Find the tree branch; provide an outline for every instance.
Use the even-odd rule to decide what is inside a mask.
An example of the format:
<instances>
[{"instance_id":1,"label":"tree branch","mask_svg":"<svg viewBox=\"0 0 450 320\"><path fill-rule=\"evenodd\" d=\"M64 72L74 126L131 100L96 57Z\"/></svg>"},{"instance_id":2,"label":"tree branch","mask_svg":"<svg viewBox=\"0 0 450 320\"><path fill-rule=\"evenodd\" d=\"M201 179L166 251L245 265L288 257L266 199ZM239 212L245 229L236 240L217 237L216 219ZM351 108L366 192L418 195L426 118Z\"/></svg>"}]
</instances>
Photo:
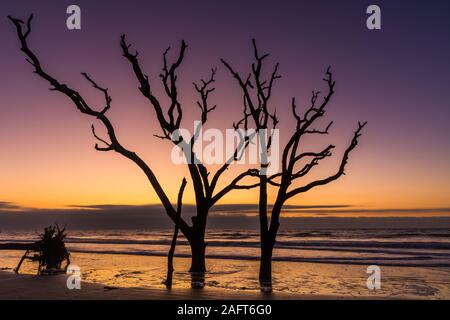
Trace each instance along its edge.
<instances>
[{"instance_id":1,"label":"tree branch","mask_svg":"<svg viewBox=\"0 0 450 320\"><path fill-rule=\"evenodd\" d=\"M106 88L100 87L88 74L83 72L84 73L81 73L93 86L96 89L100 91L104 94L105 103L105 107L103 109L100 113L100 114L104 114L110 109L112 100L111 96L108 93L108 89Z\"/></svg>"},{"instance_id":2,"label":"tree branch","mask_svg":"<svg viewBox=\"0 0 450 320\"><path fill-rule=\"evenodd\" d=\"M367 122L362 123L358 122L358 128L355 132L352 140L350 144L344 153L340 166L338 170L335 174L324 179L315 181L308 184L302 187L297 188L287 193L286 197L288 199L300 193L303 193L308 191L315 187L327 184L338 179L340 177L345 174L345 168L347 164L349 156L352 150L357 146L359 137L361 136L361 132L364 127L367 123Z\"/></svg>"},{"instance_id":3,"label":"tree branch","mask_svg":"<svg viewBox=\"0 0 450 320\"><path fill-rule=\"evenodd\" d=\"M108 147L99 147L99 145L97 144L95 144L95 149L98 151L110 151L114 150L114 146L110 143L106 142L105 140L101 138L96 134L94 125L91 126L93 136L98 140L107 146Z\"/></svg>"},{"instance_id":4,"label":"tree branch","mask_svg":"<svg viewBox=\"0 0 450 320\"><path fill-rule=\"evenodd\" d=\"M134 54L129 51L131 45L126 44L126 36L122 34L120 44L123 52L123 56L131 63L134 73L140 85L139 89L144 96L148 99L154 108L159 122L162 129L167 131L172 132L170 125L166 120L160 103L156 97L152 94L148 76L143 72L139 63L137 50Z\"/></svg>"},{"instance_id":5,"label":"tree branch","mask_svg":"<svg viewBox=\"0 0 450 320\"><path fill-rule=\"evenodd\" d=\"M327 83L328 92L319 108L316 104L320 91L312 91L311 104L308 110L304 114L302 118L296 111L295 99L292 100L292 111L297 121L297 127L295 131L284 148L282 156L282 168L286 171L292 171L294 160L301 137L305 134L308 129L317 119L325 114L325 109L334 93L335 82L330 67L328 67L326 73L326 78L322 79ZM325 131L327 131L331 125L330 123Z\"/></svg>"},{"instance_id":6,"label":"tree branch","mask_svg":"<svg viewBox=\"0 0 450 320\"><path fill-rule=\"evenodd\" d=\"M23 31L23 21L12 17L8 17L16 27L17 35L21 45L21 51L25 53L28 62L32 64L35 70L34 72L53 86L51 90L60 92L70 98L76 107L81 113L86 114L99 119L105 127L109 136L111 143L107 143L105 140L101 139L95 134L95 130L93 128L94 137L98 140L112 147L117 152L134 162L144 172L166 210L169 217L175 222L176 220L176 212L169 199L165 193L151 168L135 153L127 149L120 144L115 133L114 127L106 115L104 110L108 107L110 100L107 90L100 87L86 74L85 78L98 89L104 93L107 103L105 108L101 112L93 110L90 106L78 92L64 84L61 83L48 73L44 71L38 58L30 49L27 42L27 39L31 32L31 21L33 16L31 15L27 23L27 32ZM185 221L181 221L180 228L188 239L192 237L191 228L187 225ZM109 147L103 148L97 146L100 151L108 151ZM141 73L141 78L145 81L145 76ZM136 60L137 54L132 56ZM128 53L128 47L126 47L126 53ZM125 46L124 40L123 45Z\"/></svg>"},{"instance_id":7,"label":"tree branch","mask_svg":"<svg viewBox=\"0 0 450 320\"><path fill-rule=\"evenodd\" d=\"M211 76L209 80L205 80L201 79L202 86L194 82L193 84L195 89L199 94L201 100L196 102L201 111L201 124L205 124L207 120L208 113L216 109L217 105L209 106L208 101L209 94L213 92L215 88L209 86L215 82L215 76L217 69L213 68L211 71Z\"/></svg>"},{"instance_id":8,"label":"tree branch","mask_svg":"<svg viewBox=\"0 0 450 320\"><path fill-rule=\"evenodd\" d=\"M318 129L307 130L303 133L308 134L326 134L330 133L328 131L331 126L332 126L333 122L334 121L331 121L324 130L316 130Z\"/></svg>"},{"instance_id":9,"label":"tree branch","mask_svg":"<svg viewBox=\"0 0 450 320\"><path fill-rule=\"evenodd\" d=\"M234 179L233 179L231 183L225 187L214 196L212 198L210 203L214 204L218 201L225 195L229 192L236 189L250 189L259 186L259 183L251 185L238 185L239 182L246 177L250 176L254 176L254 177L259 175L259 171L255 169L250 169L240 174Z\"/></svg>"},{"instance_id":10,"label":"tree branch","mask_svg":"<svg viewBox=\"0 0 450 320\"><path fill-rule=\"evenodd\" d=\"M335 146L331 145L327 147L327 148L320 152L315 154L314 153L310 153L310 154L314 154L314 156L311 161L302 168L302 169L295 173L291 174L290 181L291 179L291 181L304 176L308 174L313 167L319 164L319 161L323 159L332 155L331 151L334 147ZM296 159L301 159L302 154L300 157L296 157ZM309 153L305 153L303 155L307 154Z\"/></svg>"}]
</instances>

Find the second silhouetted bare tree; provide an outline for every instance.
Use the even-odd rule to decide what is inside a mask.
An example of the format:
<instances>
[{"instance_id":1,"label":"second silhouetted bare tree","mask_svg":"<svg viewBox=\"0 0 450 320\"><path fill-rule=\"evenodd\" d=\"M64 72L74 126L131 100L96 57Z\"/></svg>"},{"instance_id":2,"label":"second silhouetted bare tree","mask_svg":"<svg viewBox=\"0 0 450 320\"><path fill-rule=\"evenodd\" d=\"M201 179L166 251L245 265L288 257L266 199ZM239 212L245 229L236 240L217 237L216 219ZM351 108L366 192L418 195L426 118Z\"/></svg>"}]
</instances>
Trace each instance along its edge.
<instances>
[{"instance_id":1,"label":"second silhouetted bare tree","mask_svg":"<svg viewBox=\"0 0 450 320\"><path fill-rule=\"evenodd\" d=\"M332 121L323 129L313 128L317 121L325 115L327 107L334 93L335 82L329 67L324 80L327 86L327 91L321 102L317 101L320 93L313 91L310 106L301 114L297 109L295 98L292 99L291 108L292 115L296 121L296 125L282 151L281 158L281 167L278 173L271 175L267 175L268 160L267 153L271 146L271 136L265 141L260 141L262 153L259 180L259 213L261 249L259 279L262 291L272 291L272 257L280 222L280 218L284 204L290 199L319 186L325 185L340 178L344 173L350 153L357 145L362 130L366 123L360 123L343 155L337 170L333 175L298 186L298 181L305 177L324 159L331 156L335 145L329 145L319 151L300 151L305 136L317 134L321 135L328 134ZM275 81L281 77L278 72L279 64L275 65L267 80L263 76L263 63L269 54L261 55L258 51L255 40L253 40L254 61L251 66L251 73L243 78L229 63L222 59L222 62L236 80L243 94L244 114L253 120L256 130L261 131L277 127L279 121L275 111L271 112L269 106ZM268 206L268 185L276 188L276 196L273 205Z\"/></svg>"}]
</instances>

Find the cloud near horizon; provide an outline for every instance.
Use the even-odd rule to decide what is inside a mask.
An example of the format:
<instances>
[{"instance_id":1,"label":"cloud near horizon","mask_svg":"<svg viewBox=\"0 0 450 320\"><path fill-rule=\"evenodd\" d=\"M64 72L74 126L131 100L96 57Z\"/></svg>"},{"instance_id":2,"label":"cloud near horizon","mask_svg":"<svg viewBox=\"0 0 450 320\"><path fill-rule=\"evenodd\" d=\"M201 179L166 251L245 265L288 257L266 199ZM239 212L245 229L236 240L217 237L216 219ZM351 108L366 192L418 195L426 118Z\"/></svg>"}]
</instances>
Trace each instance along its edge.
<instances>
[{"instance_id":1,"label":"cloud near horizon","mask_svg":"<svg viewBox=\"0 0 450 320\"><path fill-rule=\"evenodd\" d=\"M0 201L0 231L11 230L38 230L48 225L56 223L64 225L73 230L128 229L165 229L173 227L172 223L165 213L164 208L160 205L113 205L109 204L97 205L72 205L63 209L48 209L26 208L10 202ZM335 204L337 205L310 205L306 206L294 205L286 206L281 223L281 229L353 228L450 228L450 208L377 209L359 208L349 205ZM250 204L216 205L210 215L207 228L218 229L233 229L258 230L257 205ZM195 205L185 205L183 209L183 216L188 223L195 212Z\"/></svg>"},{"instance_id":2,"label":"cloud near horizon","mask_svg":"<svg viewBox=\"0 0 450 320\"><path fill-rule=\"evenodd\" d=\"M346 204L321 205L285 205L283 210L286 217L291 217L309 215L331 215L329 216L346 214L351 215L365 214L374 216L387 214L392 215L428 215L436 214L445 216L450 213L450 208L378 208L358 207ZM159 204L129 205L102 204L82 205L69 205L64 208L57 209L24 207L12 202L4 201L0 201L0 214L9 214L13 213L18 214L35 213L58 214L73 214L77 213L92 214L117 213L134 215L135 213L160 214L165 212L163 206ZM214 206L211 210L211 215L232 216L252 216L257 215L258 209L258 204L220 204ZM183 215L188 216L195 213L195 205L191 204L183 205Z\"/></svg>"}]
</instances>

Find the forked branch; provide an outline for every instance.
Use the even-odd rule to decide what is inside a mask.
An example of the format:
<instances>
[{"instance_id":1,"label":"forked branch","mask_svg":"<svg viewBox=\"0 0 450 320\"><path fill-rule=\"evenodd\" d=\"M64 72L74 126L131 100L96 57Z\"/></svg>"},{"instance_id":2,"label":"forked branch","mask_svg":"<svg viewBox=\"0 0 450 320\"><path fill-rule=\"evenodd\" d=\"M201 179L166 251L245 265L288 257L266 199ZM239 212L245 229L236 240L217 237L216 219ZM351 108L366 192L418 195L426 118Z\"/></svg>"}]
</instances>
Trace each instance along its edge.
<instances>
[{"instance_id":1,"label":"forked branch","mask_svg":"<svg viewBox=\"0 0 450 320\"><path fill-rule=\"evenodd\" d=\"M359 137L361 136L361 132L367 123L367 122L362 123L360 121L358 124L358 128L355 132L350 144L345 151L343 156L338 170L335 174L328 177L324 179L314 181L304 186L296 188L286 194L287 199L288 199L298 194L306 192L310 190L315 187L327 184L331 182L336 180L343 175L345 175L345 170L348 160L349 156L351 152L358 144Z\"/></svg>"}]
</instances>

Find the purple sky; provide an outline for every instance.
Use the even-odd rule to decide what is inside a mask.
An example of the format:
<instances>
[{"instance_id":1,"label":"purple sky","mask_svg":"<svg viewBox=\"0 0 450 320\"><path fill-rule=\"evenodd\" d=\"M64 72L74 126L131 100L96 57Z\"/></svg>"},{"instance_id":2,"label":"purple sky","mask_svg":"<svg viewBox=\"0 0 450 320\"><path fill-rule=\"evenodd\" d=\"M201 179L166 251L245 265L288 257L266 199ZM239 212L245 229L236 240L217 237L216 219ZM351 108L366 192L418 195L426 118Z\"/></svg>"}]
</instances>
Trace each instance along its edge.
<instances>
[{"instance_id":1,"label":"purple sky","mask_svg":"<svg viewBox=\"0 0 450 320\"><path fill-rule=\"evenodd\" d=\"M111 114L122 140L152 161L169 191L178 187L171 181L171 173L185 170L167 163L167 146L151 137L159 131L151 109L140 95L128 64L121 56L118 37L124 33L140 53L143 66L157 88L162 52L169 45L176 50L182 38L190 45L179 77L181 98L189 101L185 107L195 110L189 119L194 120L197 112L191 82L207 76L211 67L218 66L217 92L214 97L219 109L211 118L211 126L229 127L241 109L239 88L218 61L224 57L240 70L248 70L252 59L251 38L256 37L261 51L271 53L269 63L279 62L283 78L275 85L274 100L284 128L291 126L290 99L295 96L300 107L306 107L312 90L324 88L321 80L328 64L332 66L337 81L336 92L326 119L336 120L331 140L341 148L345 146L359 119L369 123L357 151L352 155L348 177L328 188L314 192L303 200L307 203L339 203L377 207L448 207L450 184L449 118L450 114L450 45L449 41L450 19L450 1L230 1L4 1L0 2L0 40L2 44L0 88L0 200L34 207L60 207L65 205L106 203L127 204L157 203L142 174L123 158L95 153L89 129L92 121L79 114L65 97L48 91L48 84L35 76L19 50L15 32L6 15L26 18L30 12L35 14L30 43L50 73L82 91L87 96L101 103L98 96L80 76L84 70L110 89L114 100ZM70 4L80 5L82 12L82 31L70 31L65 28L66 8ZM365 25L368 4L378 4L382 11L382 30L369 31ZM249 203L256 198L251 194L231 197L229 202ZM157 148L162 156L152 160Z\"/></svg>"}]
</instances>

